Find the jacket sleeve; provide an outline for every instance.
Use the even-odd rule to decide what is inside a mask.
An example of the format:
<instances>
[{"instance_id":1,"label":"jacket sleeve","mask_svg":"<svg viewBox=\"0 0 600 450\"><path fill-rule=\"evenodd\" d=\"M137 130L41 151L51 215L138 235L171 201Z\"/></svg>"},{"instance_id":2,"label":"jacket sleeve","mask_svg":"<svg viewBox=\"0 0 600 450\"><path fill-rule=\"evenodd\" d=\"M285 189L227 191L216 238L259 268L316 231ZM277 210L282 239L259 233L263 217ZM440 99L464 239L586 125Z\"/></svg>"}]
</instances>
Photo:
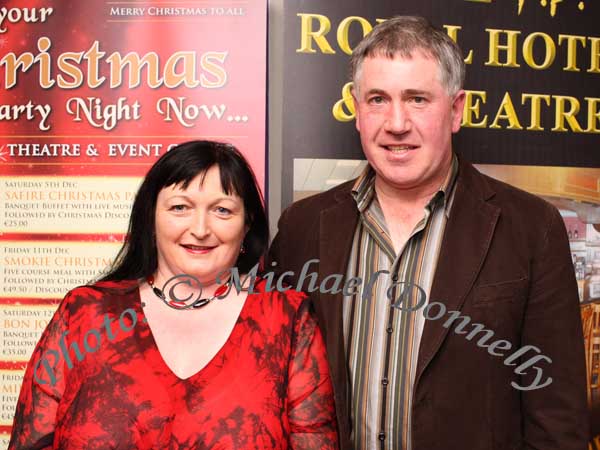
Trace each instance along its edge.
<instances>
[{"instance_id":1,"label":"jacket sleeve","mask_svg":"<svg viewBox=\"0 0 600 450\"><path fill-rule=\"evenodd\" d=\"M310 303L307 298L301 305L296 316L292 346L292 354L289 367L288 402L291 449L296 450L333 450L338 448L337 426L332 385L329 374L324 342L315 317L310 308Z\"/></svg>"},{"instance_id":2,"label":"jacket sleeve","mask_svg":"<svg viewBox=\"0 0 600 450\"><path fill-rule=\"evenodd\" d=\"M277 262L277 266L273 269L277 274L281 270L286 267L286 263L282 259L285 254L285 242L289 237L287 232L288 228L287 223L289 208L283 211L278 221L278 231L271 244L267 255L265 267L271 267L271 262Z\"/></svg>"},{"instance_id":3,"label":"jacket sleeve","mask_svg":"<svg viewBox=\"0 0 600 450\"><path fill-rule=\"evenodd\" d=\"M521 371L520 387L526 388L546 383L552 378L551 384L538 389L526 389L522 391L524 450L584 450L588 449L589 429L589 414L587 406L584 344L577 287L570 255L569 244L562 218L556 209L552 207L550 217L545 221L547 225L531 265L531 280L528 302L522 326L522 346L532 345L540 349L542 354L551 359L551 364L546 360Z\"/></svg>"}]
</instances>

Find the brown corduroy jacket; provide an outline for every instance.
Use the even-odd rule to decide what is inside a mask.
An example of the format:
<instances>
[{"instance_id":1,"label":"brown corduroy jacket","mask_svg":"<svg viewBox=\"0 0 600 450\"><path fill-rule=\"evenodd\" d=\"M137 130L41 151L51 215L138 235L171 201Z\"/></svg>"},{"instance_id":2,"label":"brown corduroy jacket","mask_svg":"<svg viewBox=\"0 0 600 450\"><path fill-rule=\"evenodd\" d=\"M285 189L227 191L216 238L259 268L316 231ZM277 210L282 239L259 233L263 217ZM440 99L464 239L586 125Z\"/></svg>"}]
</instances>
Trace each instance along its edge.
<instances>
[{"instance_id":1,"label":"brown corduroy jacket","mask_svg":"<svg viewBox=\"0 0 600 450\"><path fill-rule=\"evenodd\" d=\"M470 164L461 159L454 200L445 231L429 302L442 302L447 313L437 320L426 320L419 351L412 405L412 450L586 450L589 432L583 338L576 283L564 224L558 211L550 204L534 196L481 174ZM284 211L279 222L279 231L271 246L268 261L277 261L278 272L293 271L285 280L295 287L304 264L311 259L319 259L307 269L319 273L319 281L329 274L345 274L353 236L359 216L351 191L352 181L323 193L297 202ZM335 398L342 450L351 449L348 368L343 342L342 319L342 293L334 294L313 292L312 298L326 342ZM553 362L542 359L516 373L517 367L539 353L531 348L516 361L509 356L527 345L536 347ZM510 384L529 387L539 374L538 386L552 379L548 386L533 390L519 390ZM493 337L485 340L485 332L469 334L478 322L493 332ZM462 318L448 322L452 310L470 319L461 329ZM507 343L490 345L501 339L510 343L510 350ZM439 308L428 313L432 317L438 315Z\"/></svg>"}]
</instances>

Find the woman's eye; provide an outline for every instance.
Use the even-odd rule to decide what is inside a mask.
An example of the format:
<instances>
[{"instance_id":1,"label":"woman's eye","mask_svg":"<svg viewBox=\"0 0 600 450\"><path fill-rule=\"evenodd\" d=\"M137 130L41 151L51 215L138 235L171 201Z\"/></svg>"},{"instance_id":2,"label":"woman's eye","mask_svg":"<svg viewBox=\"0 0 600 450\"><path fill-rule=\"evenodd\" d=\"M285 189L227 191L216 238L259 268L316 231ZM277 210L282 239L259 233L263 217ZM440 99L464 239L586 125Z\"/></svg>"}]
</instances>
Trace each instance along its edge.
<instances>
[{"instance_id":1,"label":"woman's eye","mask_svg":"<svg viewBox=\"0 0 600 450\"><path fill-rule=\"evenodd\" d=\"M227 215L231 214L231 210L228 209L224 207L220 207L220 206L215 209L218 214L223 215Z\"/></svg>"},{"instance_id":2,"label":"woman's eye","mask_svg":"<svg viewBox=\"0 0 600 450\"><path fill-rule=\"evenodd\" d=\"M187 205L179 204L175 205L174 205L169 208L172 211L181 212L186 210L187 209Z\"/></svg>"}]
</instances>

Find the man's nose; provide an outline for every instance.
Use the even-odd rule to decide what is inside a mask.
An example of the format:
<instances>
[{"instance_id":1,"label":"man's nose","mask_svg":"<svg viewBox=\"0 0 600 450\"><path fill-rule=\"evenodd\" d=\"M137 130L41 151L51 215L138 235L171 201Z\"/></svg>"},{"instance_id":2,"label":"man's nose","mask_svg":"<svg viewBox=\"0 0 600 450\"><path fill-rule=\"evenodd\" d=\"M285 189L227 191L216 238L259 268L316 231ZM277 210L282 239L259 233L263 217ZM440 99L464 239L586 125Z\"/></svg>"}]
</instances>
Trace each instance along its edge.
<instances>
[{"instance_id":1,"label":"man's nose","mask_svg":"<svg viewBox=\"0 0 600 450\"><path fill-rule=\"evenodd\" d=\"M395 134L402 134L410 130L411 124L409 112L404 104L400 102L394 102L390 107L387 113L384 125L386 131Z\"/></svg>"}]
</instances>

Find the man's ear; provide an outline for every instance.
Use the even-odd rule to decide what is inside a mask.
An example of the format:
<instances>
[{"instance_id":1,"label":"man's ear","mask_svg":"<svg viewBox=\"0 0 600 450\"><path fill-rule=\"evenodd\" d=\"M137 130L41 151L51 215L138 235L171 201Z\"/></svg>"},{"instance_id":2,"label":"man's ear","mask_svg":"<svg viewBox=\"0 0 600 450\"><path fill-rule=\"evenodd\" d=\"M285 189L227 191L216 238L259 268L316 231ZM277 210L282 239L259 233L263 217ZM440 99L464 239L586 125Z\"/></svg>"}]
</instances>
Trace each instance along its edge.
<instances>
[{"instance_id":1,"label":"man's ear","mask_svg":"<svg viewBox=\"0 0 600 450\"><path fill-rule=\"evenodd\" d=\"M461 124L463 115L465 100L465 91L461 89L455 95L452 101L452 133L455 133L459 131Z\"/></svg>"},{"instance_id":2,"label":"man's ear","mask_svg":"<svg viewBox=\"0 0 600 450\"><path fill-rule=\"evenodd\" d=\"M360 132L360 125L358 109L358 105L357 94L356 90L353 85L351 91L352 99L354 107L355 113L355 124L356 130Z\"/></svg>"}]
</instances>

